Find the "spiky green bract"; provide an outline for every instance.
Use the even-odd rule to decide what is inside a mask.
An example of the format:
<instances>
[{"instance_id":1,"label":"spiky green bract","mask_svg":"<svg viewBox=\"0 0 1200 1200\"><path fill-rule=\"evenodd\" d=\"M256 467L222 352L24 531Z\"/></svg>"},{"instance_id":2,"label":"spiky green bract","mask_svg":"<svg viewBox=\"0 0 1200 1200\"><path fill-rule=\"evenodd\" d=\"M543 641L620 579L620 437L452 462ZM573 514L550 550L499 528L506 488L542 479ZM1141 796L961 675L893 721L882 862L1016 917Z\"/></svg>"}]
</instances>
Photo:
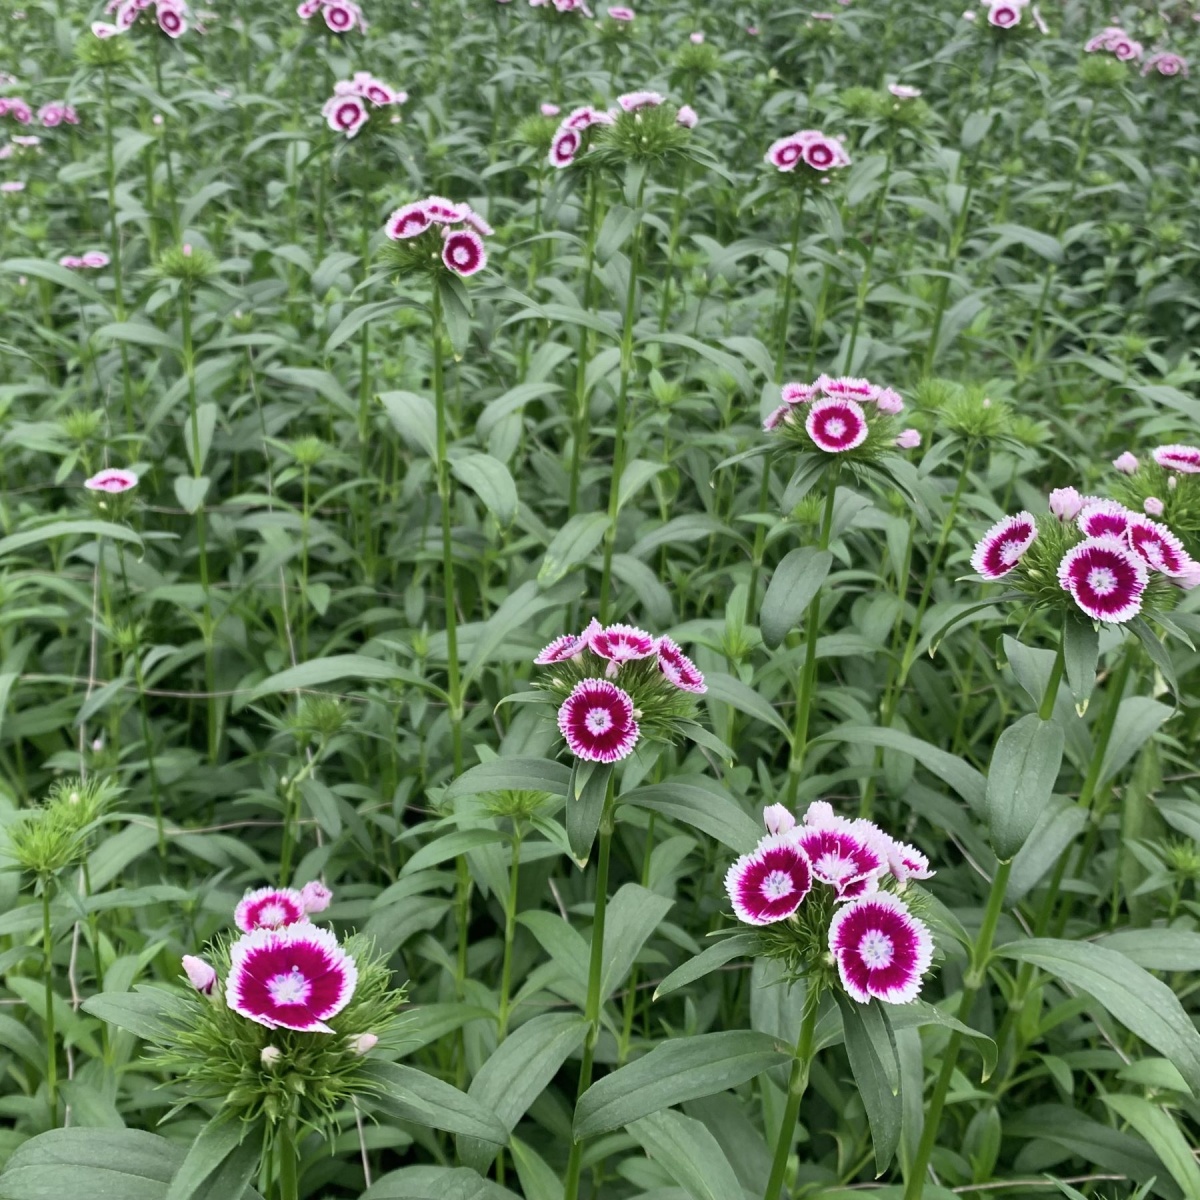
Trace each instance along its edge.
<instances>
[{"instance_id":1,"label":"spiky green bract","mask_svg":"<svg viewBox=\"0 0 1200 1200\"><path fill-rule=\"evenodd\" d=\"M454 274L445 266L442 255L444 245L443 226L434 224L416 237L386 242L378 253L382 263L399 275L425 275L432 278Z\"/></svg>"},{"instance_id":2,"label":"spiky green bract","mask_svg":"<svg viewBox=\"0 0 1200 1200\"><path fill-rule=\"evenodd\" d=\"M555 117L547 117L539 113L524 118L517 125L513 136L516 143L533 148L541 159L549 150L556 131L559 127L559 119Z\"/></svg>"},{"instance_id":3,"label":"spiky green bract","mask_svg":"<svg viewBox=\"0 0 1200 1200\"><path fill-rule=\"evenodd\" d=\"M1118 87L1129 78L1130 68L1127 64L1107 55L1089 54L1079 63L1078 74L1081 83L1088 87L1101 91L1109 91Z\"/></svg>"},{"instance_id":4,"label":"spiky green bract","mask_svg":"<svg viewBox=\"0 0 1200 1200\"><path fill-rule=\"evenodd\" d=\"M689 41L680 48L676 55L675 63L671 73L671 80L674 85L680 78L696 80L716 72L720 64L720 53L714 45L708 42L694 43Z\"/></svg>"},{"instance_id":5,"label":"spiky green bract","mask_svg":"<svg viewBox=\"0 0 1200 1200\"><path fill-rule=\"evenodd\" d=\"M218 265L216 258L202 247L188 245L180 247L173 247L162 253L153 271L161 278L177 280L182 286L189 287L206 280L216 274Z\"/></svg>"},{"instance_id":6,"label":"spiky green bract","mask_svg":"<svg viewBox=\"0 0 1200 1200\"><path fill-rule=\"evenodd\" d=\"M100 39L89 30L77 40L75 48L76 57L81 64L87 67L107 69L127 63L132 58L132 49L126 36L114 36Z\"/></svg>"},{"instance_id":7,"label":"spiky green bract","mask_svg":"<svg viewBox=\"0 0 1200 1200\"><path fill-rule=\"evenodd\" d=\"M1012 436L1013 408L1007 401L989 396L985 388L978 386L965 387L947 380L927 380L917 388L916 404L923 407L937 408L939 416L939 424L950 432L972 441L987 441Z\"/></svg>"},{"instance_id":8,"label":"spiky green bract","mask_svg":"<svg viewBox=\"0 0 1200 1200\"><path fill-rule=\"evenodd\" d=\"M43 878L53 875L83 858L87 850L88 835L93 831L122 790L109 779L96 777L86 781L76 778L67 778L54 783L42 804L22 813L19 820L8 830L9 852L20 868Z\"/></svg>"},{"instance_id":9,"label":"spiky green bract","mask_svg":"<svg viewBox=\"0 0 1200 1200\"><path fill-rule=\"evenodd\" d=\"M837 98L842 108L849 117L867 120L881 120L886 118L892 99L889 94L869 87L858 86L844 89Z\"/></svg>"},{"instance_id":10,"label":"spiky green bract","mask_svg":"<svg viewBox=\"0 0 1200 1200\"><path fill-rule=\"evenodd\" d=\"M1177 474L1162 467L1148 456L1136 472L1129 475L1117 475L1110 485L1112 496L1134 512L1144 513L1146 499L1157 498L1163 505L1162 514L1152 518L1169 527L1183 542L1192 557L1200 557L1200 475Z\"/></svg>"},{"instance_id":11,"label":"spiky green bract","mask_svg":"<svg viewBox=\"0 0 1200 1200\"><path fill-rule=\"evenodd\" d=\"M634 112L619 112L612 125L597 127L591 149L587 157L591 164L618 170L631 163L664 170L677 167L692 157L689 153L690 130L677 123L679 108L670 103L641 108Z\"/></svg>"},{"instance_id":12,"label":"spiky green bract","mask_svg":"<svg viewBox=\"0 0 1200 1200\"><path fill-rule=\"evenodd\" d=\"M660 670L656 656L622 663L616 676L607 676L605 672L611 663L586 649L576 657L546 667L546 677L534 683L549 692L560 706L578 683L586 679L609 679L632 698L641 736L662 742L674 743L684 736L679 723L694 720L697 712L695 694L676 687Z\"/></svg>"},{"instance_id":13,"label":"spiky green bract","mask_svg":"<svg viewBox=\"0 0 1200 1200\"><path fill-rule=\"evenodd\" d=\"M204 956L218 972L219 981L216 1001L189 988L186 1005L165 1019L172 1032L152 1041L151 1064L169 1072L183 1084L188 1100L218 1101L223 1113L248 1123L264 1118L270 1138L278 1124L291 1122L314 1130L331 1141L336 1133L338 1111L355 1096L369 1093L374 1087L363 1068L370 1059L354 1050L355 1040L365 1033L375 1034L381 1048L398 1047L406 987L394 987L386 959L375 951L371 939L353 934L342 945L358 966L358 983L349 1005L327 1021L334 1033L304 1033L283 1029L269 1029L227 1007L219 996L230 969L230 939L221 937L208 947Z\"/></svg>"}]
</instances>

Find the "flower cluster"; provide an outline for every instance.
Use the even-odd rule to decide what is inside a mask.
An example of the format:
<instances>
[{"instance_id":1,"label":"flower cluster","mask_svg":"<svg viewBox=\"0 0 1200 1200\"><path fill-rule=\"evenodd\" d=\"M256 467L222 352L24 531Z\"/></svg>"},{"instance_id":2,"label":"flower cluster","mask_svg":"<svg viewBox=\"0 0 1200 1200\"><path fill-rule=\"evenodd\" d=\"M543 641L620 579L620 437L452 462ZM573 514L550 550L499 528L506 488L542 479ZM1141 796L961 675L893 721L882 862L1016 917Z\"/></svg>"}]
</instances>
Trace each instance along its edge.
<instances>
[{"instance_id":1,"label":"flower cluster","mask_svg":"<svg viewBox=\"0 0 1200 1200\"><path fill-rule=\"evenodd\" d=\"M36 115L38 122L45 128L53 128L62 124L75 125L79 124L78 114L72 105L65 103L49 103L40 107Z\"/></svg>"},{"instance_id":2,"label":"flower cluster","mask_svg":"<svg viewBox=\"0 0 1200 1200\"><path fill-rule=\"evenodd\" d=\"M1160 52L1152 55L1143 65L1142 74L1147 75L1153 72L1168 78L1178 76L1188 79L1189 73L1188 61L1178 54L1167 52Z\"/></svg>"},{"instance_id":3,"label":"flower cluster","mask_svg":"<svg viewBox=\"0 0 1200 1200\"><path fill-rule=\"evenodd\" d=\"M560 170L572 165L591 148L592 131L607 131L606 140L597 147L610 152L597 160L623 155L631 158L663 156L682 145L682 131L694 129L698 121L697 113L687 104L676 108L660 93L649 90L638 90L618 96L617 105L607 110L585 105L572 110L559 124L552 139L548 157L551 165Z\"/></svg>"},{"instance_id":4,"label":"flower cluster","mask_svg":"<svg viewBox=\"0 0 1200 1200\"><path fill-rule=\"evenodd\" d=\"M369 122L372 112L404 104L408 98L407 93L393 88L372 76L369 72L356 72L352 80L344 80L334 83L334 93L322 108L322 115L331 129L351 139ZM400 119L397 114L390 118L394 122Z\"/></svg>"},{"instance_id":5,"label":"flower cluster","mask_svg":"<svg viewBox=\"0 0 1200 1200\"><path fill-rule=\"evenodd\" d=\"M362 10L355 0L302 0L296 11L300 18L307 21L317 14L321 14L328 29L335 33L342 34L349 32L356 28L366 30L366 24Z\"/></svg>"},{"instance_id":6,"label":"flower cluster","mask_svg":"<svg viewBox=\"0 0 1200 1200\"><path fill-rule=\"evenodd\" d=\"M1084 49L1086 53L1106 52L1113 54L1119 61L1140 60L1143 53L1143 46L1129 35L1123 28L1116 26L1108 26L1086 43Z\"/></svg>"},{"instance_id":7,"label":"flower cluster","mask_svg":"<svg viewBox=\"0 0 1200 1200\"><path fill-rule=\"evenodd\" d=\"M1182 444L1165 444L1154 448L1145 462L1126 450L1112 463L1120 474L1112 489L1117 499L1129 508L1160 520L1181 538L1192 557L1200 559L1200 447Z\"/></svg>"},{"instance_id":8,"label":"flower cluster","mask_svg":"<svg viewBox=\"0 0 1200 1200\"><path fill-rule=\"evenodd\" d=\"M187 31L189 10L184 0L109 0L105 9L106 15L113 17L111 22L96 21L92 25L92 32L97 37L103 39L124 34L136 24L142 12L152 7L159 29L170 38L175 39Z\"/></svg>"},{"instance_id":9,"label":"flower cluster","mask_svg":"<svg viewBox=\"0 0 1200 1200\"><path fill-rule=\"evenodd\" d=\"M385 226L385 234L393 244L391 257L396 268L404 273L422 271L435 274L445 270L464 278L476 274L487 265L487 251L483 238L495 232L485 219L465 203L458 203L439 196L430 196L423 200L407 204L393 211Z\"/></svg>"},{"instance_id":10,"label":"flower cluster","mask_svg":"<svg viewBox=\"0 0 1200 1200\"><path fill-rule=\"evenodd\" d=\"M827 183L829 171L849 166L851 161L840 138L830 137L817 130L802 130L774 141L766 152L765 161L782 173L796 173L798 178L805 180L818 178ZM797 173L798 167L806 168Z\"/></svg>"},{"instance_id":11,"label":"flower cluster","mask_svg":"<svg viewBox=\"0 0 1200 1200\"><path fill-rule=\"evenodd\" d=\"M848 995L862 1004L875 998L898 1005L915 999L932 960L933 944L930 932L899 896L909 881L932 877L928 859L916 849L891 837L872 822L839 817L827 802L813 802L799 825L789 810L779 803L763 810L767 833L751 853L741 856L728 870L724 883L736 917L743 922L765 929L764 952L784 958L796 974L808 973L831 960Z\"/></svg>"},{"instance_id":12,"label":"flower cluster","mask_svg":"<svg viewBox=\"0 0 1200 1200\"><path fill-rule=\"evenodd\" d=\"M29 124L33 118L33 111L28 103L19 97L14 96L10 97L0 97L0 118L8 117L20 124Z\"/></svg>"},{"instance_id":13,"label":"flower cluster","mask_svg":"<svg viewBox=\"0 0 1200 1200\"><path fill-rule=\"evenodd\" d=\"M986 581L1010 578L1016 588L1032 596L1035 602L1062 602L1093 620L1120 625L1141 613L1148 599L1165 600L1163 584L1189 589L1200 583L1200 564L1193 560L1171 528L1112 499L1083 495L1071 487L1056 489L1049 497L1050 516L1040 521L1026 510L1004 518L989 529L978 542L971 557L972 568Z\"/></svg>"},{"instance_id":14,"label":"flower cluster","mask_svg":"<svg viewBox=\"0 0 1200 1200\"><path fill-rule=\"evenodd\" d=\"M886 445L912 449L920 444L920 435L914 428L897 431L894 419L905 407L898 392L861 378L821 376L811 384L786 382L781 389L781 403L763 421L764 430L787 437L803 449L838 455L857 452L860 457L875 457Z\"/></svg>"},{"instance_id":15,"label":"flower cluster","mask_svg":"<svg viewBox=\"0 0 1200 1200\"><path fill-rule=\"evenodd\" d=\"M89 251L81 256L69 255L64 256L59 259L59 265L69 269L101 269L109 265L110 260L108 255L102 251Z\"/></svg>"},{"instance_id":16,"label":"flower cluster","mask_svg":"<svg viewBox=\"0 0 1200 1200\"><path fill-rule=\"evenodd\" d=\"M556 638L534 658L535 664L551 668L551 678L543 685L560 699L557 724L573 756L590 762L617 763L632 753L642 734L668 742L675 737L680 722L694 715L695 696L707 692L703 674L673 640L624 624L602 626L595 618L580 635L568 634Z\"/></svg>"}]
</instances>

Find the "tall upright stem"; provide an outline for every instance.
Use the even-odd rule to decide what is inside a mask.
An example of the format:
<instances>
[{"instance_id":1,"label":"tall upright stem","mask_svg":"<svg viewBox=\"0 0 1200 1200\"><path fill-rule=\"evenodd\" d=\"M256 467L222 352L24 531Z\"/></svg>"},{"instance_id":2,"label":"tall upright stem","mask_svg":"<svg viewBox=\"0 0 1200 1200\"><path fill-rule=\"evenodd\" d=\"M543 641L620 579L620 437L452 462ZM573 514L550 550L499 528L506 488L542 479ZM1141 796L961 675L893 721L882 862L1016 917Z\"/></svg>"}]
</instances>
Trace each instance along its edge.
<instances>
[{"instance_id":1,"label":"tall upright stem","mask_svg":"<svg viewBox=\"0 0 1200 1200\"><path fill-rule=\"evenodd\" d=\"M599 833L599 853L597 865L595 902L591 938L589 972L585 1014L588 1029L581 1064L577 1092L577 1101L591 1085L595 1050L599 1035L602 997L603 951L609 870L614 822L615 777L610 775ZM578 1200L583 1148L582 1140L574 1140L570 1149L563 1200Z\"/></svg>"},{"instance_id":2,"label":"tall upright stem","mask_svg":"<svg viewBox=\"0 0 1200 1200\"><path fill-rule=\"evenodd\" d=\"M279 1200L299 1200L298 1161L298 1148L296 1144L294 1124L290 1121L281 1124L277 1137L278 1169L278 1190Z\"/></svg>"},{"instance_id":3,"label":"tall upright stem","mask_svg":"<svg viewBox=\"0 0 1200 1200\"><path fill-rule=\"evenodd\" d=\"M106 67L103 72L103 88L105 119L106 178L109 214L110 250L113 272L114 303L117 320L123 322L126 316L124 297L121 240L117 222L115 149L113 124L114 120L110 71ZM127 430L131 435L135 430L132 399L132 383L126 342L122 340L120 346L124 408Z\"/></svg>"},{"instance_id":4,"label":"tall upright stem","mask_svg":"<svg viewBox=\"0 0 1200 1200\"><path fill-rule=\"evenodd\" d=\"M819 634L821 598L819 590L810 603L806 617L805 640L805 654L797 697L797 705L789 765L788 802L791 806L795 801L807 747L810 712L816 683L817 667L817 645ZM820 531L819 548L827 551L830 542L840 462L836 457L828 471L826 498Z\"/></svg>"},{"instance_id":5,"label":"tall upright stem","mask_svg":"<svg viewBox=\"0 0 1200 1200\"><path fill-rule=\"evenodd\" d=\"M47 1062L46 1079L48 1103L52 1126L58 1126L58 1114L57 1041L54 1008L53 973L53 939L51 915L51 900L52 878L48 874L42 878L43 960L46 1045Z\"/></svg>"},{"instance_id":6,"label":"tall upright stem","mask_svg":"<svg viewBox=\"0 0 1200 1200\"><path fill-rule=\"evenodd\" d=\"M609 620L612 566L620 501L620 487L626 456L626 426L629 386L633 365L634 328L637 314L637 293L642 241L641 210L644 188L644 178L637 197L638 221L633 233L629 259L629 276L625 303L617 400L614 417L614 446L608 505L608 525L604 542L604 555L599 604L601 622Z\"/></svg>"},{"instance_id":7,"label":"tall upright stem","mask_svg":"<svg viewBox=\"0 0 1200 1200\"><path fill-rule=\"evenodd\" d=\"M805 998L801 1025L789 1077L787 1099L776 1142L771 1171L763 1200L778 1200L783 1185L802 1099L807 1086L811 1068L815 1030L822 989L818 983L810 982Z\"/></svg>"},{"instance_id":8,"label":"tall upright stem","mask_svg":"<svg viewBox=\"0 0 1200 1200\"><path fill-rule=\"evenodd\" d=\"M514 820L509 876L509 887L505 910L504 946L497 1020L498 1040L502 1041L506 1037L510 1013L510 1000L512 969L512 957L518 896L521 843L521 830L519 821Z\"/></svg>"},{"instance_id":9,"label":"tall upright stem","mask_svg":"<svg viewBox=\"0 0 1200 1200\"><path fill-rule=\"evenodd\" d=\"M854 371L854 355L859 331L872 276L874 258L879 239L883 213L887 203L895 143L896 130L894 125L888 139L885 155L885 166L878 199L876 203L865 264L859 279L854 314L843 368L848 374Z\"/></svg>"},{"instance_id":10,"label":"tall upright stem","mask_svg":"<svg viewBox=\"0 0 1200 1200\"><path fill-rule=\"evenodd\" d=\"M575 515L578 509L580 483L588 432L587 369L590 358L591 331L582 324L579 328L579 346L576 359L575 406L573 417L572 454L568 498L568 517ZM597 171L588 172L587 188L588 192L585 240L583 291L583 312L590 312L592 301L598 202L600 179Z\"/></svg>"}]
</instances>

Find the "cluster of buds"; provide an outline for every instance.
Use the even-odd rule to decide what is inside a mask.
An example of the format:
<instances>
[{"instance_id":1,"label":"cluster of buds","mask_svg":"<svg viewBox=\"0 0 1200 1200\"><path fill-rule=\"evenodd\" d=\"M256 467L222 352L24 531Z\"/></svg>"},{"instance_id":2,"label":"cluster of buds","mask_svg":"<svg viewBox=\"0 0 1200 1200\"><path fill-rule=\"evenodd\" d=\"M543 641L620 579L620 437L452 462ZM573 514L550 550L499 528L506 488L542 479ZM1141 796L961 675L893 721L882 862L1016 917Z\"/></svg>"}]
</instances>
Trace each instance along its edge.
<instances>
[{"instance_id":1,"label":"cluster of buds","mask_svg":"<svg viewBox=\"0 0 1200 1200\"><path fill-rule=\"evenodd\" d=\"M337 34L347 33L357 28L364 31L367 27L361 7L353 0L302 0L296 10L299 17L306 22L320 12L328 29Z\"/></svg>"},{"instance_id":2,"label":"cluster of buds","mask_svg":"<svg viewBox=\"0 0 1200 1200\"><path fill-rule=\"evenodd\" d=\"M607 162L614 158L647 159L664 157L681 148L686 138L686 132L694 128L699 120L696 112L687 104L675 108L660 92L640 90L620 95L616 106L606 110L587 105L572 110L560 123L552 139L549 154L549 164L560 170L589 158L586 152L594 149L602 152L592 161ZM592 130L604 135L593 143Z\"/></svg>"},{"instance_id":3,"label":"cluster of buds","mask_svg":"<svg viewBox=\"0 0 1200 1200\"><path fill-rule=\"evenodd\" d=\"M970 565L985 581L1007 579L1036 603L1062 607L1100 622L1120 624L1130 621L1149 606L1163 607L1169 602L1170 584L1188 591L1200 583L1200 567L1173 531L1144 512L1135 512L1115 500L1081 494L1073 487L1056 489L1049 497L1049 516L1039 520L1026 510L1006 517L991 527L976 544Z\"/></svg>"},{"instance_id":4,"label":"cluster of buds","mask_svg":"<svg viewBox=\"0 0 1200 1200\"><path fill-rule=\"evenodd\" d=\"M1141 461L1127 450L1112 462L1120 476L1111 489L1118 500L1128 507L1160 520L1180 537L1193 557L1200 558L1200 447L1182 444L1166 444L1153 448L1147 461Z\"/></svg>"},{"instance_id":5,"label":"cluster of buds","mask_svg":"<svg viewBox=\"0 0 1200 1200\"><path fill-rule=\"evenodd\" d=\"M408 93L393 88L372 76L369 72L356 72L352 80L344 80L334 83L334 93L322 108L322 115L331 129L352 139L370 120L373 112L404 104L408 98ZM391 115L390 122L396 124L400 119L398 112Z\"/></svg>"},{"instance_id":6,"label":"cluster of buds","mask_svg":"<svg viewBox=\"0 0 1200 1200\"><path fill-rule=\"evenodd\" d=\"M112 18L111 22L97 21L92 24L92 32L97 38L106 39L124 34L134 26L143 11L153 8L159 29L170 38L176 39L188 30L188 8L184 0L109 0L104 12Z\"/></svg>"},{"instance_id":7,"label":"cluster of buds","mask_svg":"<svg viewBox=\"0 0 1200 1200\"><path fill-rule=\"evenodd\" d=\"M852 162L840 138L830 137L817 130L802 130L772 142L765 155L765 161L781 173L788 174L803 182L811 182L814 178L827 183L831 171L849 166Z\"/></svg>"},{"instance_id":8,"label":"cluster of buds","mask_svg":"<svg viewBox=\"0 0 1200 1200\"><path fill-rule=\"evenodd\" d=\"M390 215L385 226L385 234L394 243L392 258L397 269L403 272L421 271L436 274L444 270L460 277L472 276L484 268L488 260L484 237L494 235L494 231L485 219L465 203L458 203L439 196L431 197L402 206Z\"/></svg>"},{"instance_id":9,"label":"cluster of buds","mask_svg":"<svg viewBox=\"0 0 1200 1200\"><path fill-rule=\"evenodd\" d=\"M763 810L767 833L752 852L737 859L726 874L725 885L736 918L763 930L762 953L783 959L794 976L835 967L846 994L862 1004L874 999L897 1005L916 999L933 957L933 941L928 929L900 897L910 880L926 880L933 875L925 854L895 839L868 820L839 817L828 802L816 801L808 808L801 823L780 803Z\"/></svg>"},{"instance_id":10,"label":"cluster of buds","mask_svg":"<svg viewBox=\"0 0 1200 1200\"><path fill-rule=\"evenodd\" d=\"M1085 52L1090 54L1103 52L1111 54L1120 61L1141 60L1143 53L1143 46L1128 34L1123 28L1116 26L1109 26L1086 42L1084 48Z\"/></svg>"},{"instance_id":11,"label":"cluster of buds","mask_svg":"<svg viewBox=\"0 0 1200 1200\"><path fill-rule=\"evenodd\" d=\"M65 268L76 270L88 269L97 270L108 266L110 261L108 254L102 251L89 251L80 256L70 255L62 256L59 260L59 265Z\"/></svg>"},{"instance_id":12,"label":"cluster of buds","mask_svg":"<svg viewBox=\"0 0 1200 1200\"><path fill-rule=\"evenodd\" d=\"M661 741L675 741L681 722L694 717L695 697L707 691L702 673L670 637L654 635L625 623L602 626L595 618L581 634L565 634L555 639L534 658L535 664L553 669L550 678L541 684L559 700L557 723L570 752L578 759L596 763L613 763L630 756L643 734Z\"/></svg>"},{"instance_id":13,"label":"cluster of buds","mask_svg":"<svg viewBox=\"0 0 1200 1200\"><path fill-rule=\"evenodd\" d=\"M920 435L916 429L897 430L895 418L905 408L901 396L891 388L875 385L865 378L821 376L811 384L792 382L783 384L780 404L763 421L764 430L786 438L804 450L874 459L887 447L911 449L920 445Z\"/></svg>"}]
</instances>

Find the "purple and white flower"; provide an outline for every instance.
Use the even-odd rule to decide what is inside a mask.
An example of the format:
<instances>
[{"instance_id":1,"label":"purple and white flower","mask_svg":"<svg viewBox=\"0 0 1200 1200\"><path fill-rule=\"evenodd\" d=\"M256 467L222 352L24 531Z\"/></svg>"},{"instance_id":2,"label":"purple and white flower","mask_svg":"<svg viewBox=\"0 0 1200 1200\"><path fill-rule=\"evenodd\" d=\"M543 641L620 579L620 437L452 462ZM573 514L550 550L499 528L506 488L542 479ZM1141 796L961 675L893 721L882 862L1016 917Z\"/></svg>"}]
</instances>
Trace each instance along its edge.
<instances>
[{"instance_id":1,"label":"purple and white flower","mask_svg":"<svg viewBox=\"0 0 1200 1200\"><path fill-rule=\"evenodd\" d=\"M1070 593L1082 611L1095 620L1121 624L1131 619L1141 610L1141 598L1148 579L1147 569L1142 559L1129 548L1125 541L1112 535L1087 539L1066 552L1059 564L1058 575L1060 586Z\"/></svg>"},{"instance_id":2,"label":"purple and white flower","mask_svg":"<svg viewBox=\"0 0 1200 1200\"><path fill-rule=\"evenodd\" d=\"M987 531L976 545L970 561L973 569L985 579L994 580L1001 578L1014 569L1038 535L1035 518L1025 510L998 521Z\"/></svg>"},{"instance_id":3,"label":"purple and white flower","mask_svg":"<svg viewBox=\"0 0 1200 1200\"><path fill-rule=\"evenodd\" d=\"M261 929L276 929L305 921L306 913L303 895L297 889L264 887L247 893L235 908L235 922L238 928L246 933Z\"/></svg>"},{"instance_id":4,"label":"purple and white flower","mask_svg":"<svg viewBox=\"0 0 1200 1200\"><path fill-rule=\"evenodd\" d=\"M656 646L658 665L664 676L679 689L696 694L704 694L708 691L703 675L691 660L671 638L662 635L657 641Z\"/></svg>"},{"instance_id":5,"label":"purple and white flower","mask_svg":"<svg viewBox=\"0 0 1200 1200\"><path fill-rule=\"evenodd\" d=\"M866 440L869 431L866 416L861 406L855 400L829 397L812 402L808 407L805 428L816 447L827 453L842 453L858 447Z\"/></svg>"},{"instance_id":6,"label":"purple and white flower","mask_svg":"<svg viewBox=\"0 0 1200 1200\"><path fill-rule=\"evenodd\" d=\"M908 1003L918 996L924 975L932 962L933 940L925 924L913 916L904 902L891 893L879 892L851 902L835 911L829 930L829 946L847 993L859 1003L868 1003L873 997L894 1004Z\"/></svg>"},{"instance_id":7,"label":"purple and white flower","mask_svg":"<svg viewBox=\"0 0 1200 1200\"><path fill-rule=\"evenodd\" d=\"M611 763L624 759L633 751L640 733L631 696L608 680L588 678L580 681L559 708L557 723L568 747L576 757L590 762Z\"/></svg>"},{"instance_id":8,"label":"purple and white flower","mask_svg":"<svg viewBox=\"0 0 1200 1200\"><path fill-rule=\"evenodd\" d=\"M762 926L786 919L795 913L812 887L812 870L807 856L790 833L764 837L752 853L739 857L730 867L725 878L725 884L735 915L745 923Z\"/></svg>"}]
</instances>

